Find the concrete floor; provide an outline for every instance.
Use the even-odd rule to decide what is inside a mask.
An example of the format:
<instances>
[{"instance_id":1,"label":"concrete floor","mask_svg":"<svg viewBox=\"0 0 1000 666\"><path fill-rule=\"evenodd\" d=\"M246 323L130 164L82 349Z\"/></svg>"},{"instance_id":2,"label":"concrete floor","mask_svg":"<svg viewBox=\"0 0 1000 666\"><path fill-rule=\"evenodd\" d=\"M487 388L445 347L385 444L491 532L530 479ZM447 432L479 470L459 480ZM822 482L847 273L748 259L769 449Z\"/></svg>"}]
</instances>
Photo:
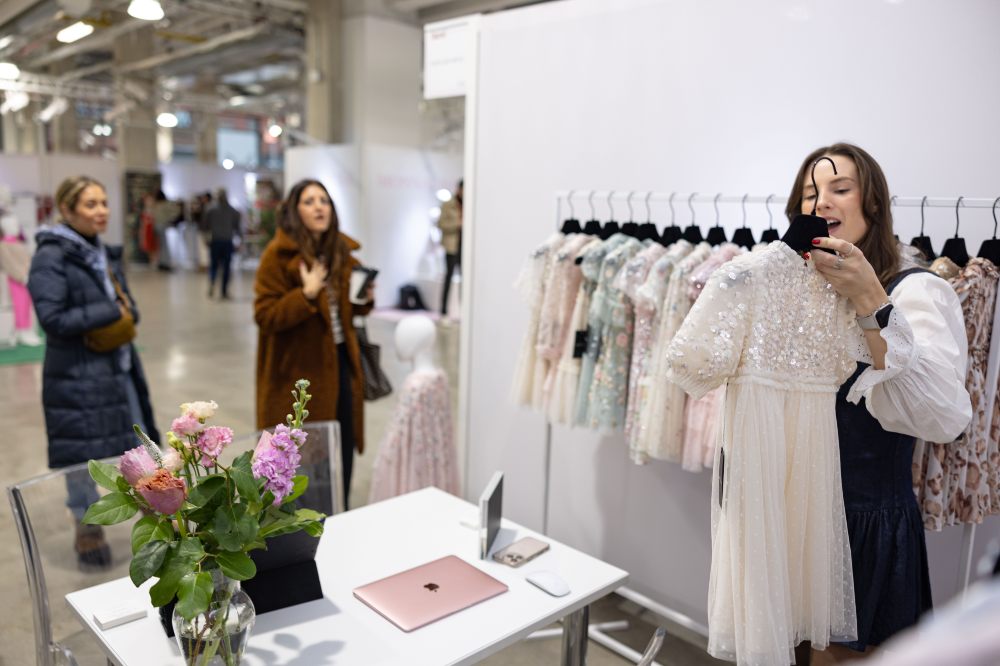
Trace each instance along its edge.
<instances>
[{"instance_id":1,"label":"concrete floor","mask_svg":"<svg viewBox=\"0 0 1000 666\"><path fill-rule=\"evenodd\" d=\"M165 431L181 402L198 399L214 399L221 405L215 423L232 427L237 434L253 431L256 330L252 318L252 273L236 275L230 301L207 300L204 274L151 272L137 268L130 273L130 283L142 313L138 343L150 387L158 426ZM81 633L60 594L128 574L128 531L108 532L115 559L111 572L79 572L72 549L73 525L67 510L58 502L49 502L37 531L45 530L42 547L54 553L51 563L46 564L56 635L71 644L81 665L104 666L104 660L95 644ZM4 486L46 472L46 443L40 399L41 383L40 364L0 366L0 423L4 424L4 464L0 466L0 483ZM32 615L19 540L13 527L9 504L3 501L0 510L0 666L22 666L34 662ZM351 498L352 507L365 504L377 446L395 403L394 395L366 406L366 437L369 451L356 459ZM659 620L613 594L592 607L592 622L627 619L630 629L614 633L615 638L641 652ZM482 662L494 666L559 663L560 638L524 641ZM670 634L658 661L662 664L691 665L720 663L704 654L704 640L694 635L680 641L680 629L668 627ZM383 364L394 385L399 385L409 370L395 358L392 346L393 318L372 316L368 325L372 341L383 345ZM454 402L457 408L458 327L438 327L438 358L450 377ZM594 666L607 666L631 663L591 641L588 662Z\"/></svg>"}]
</instances>

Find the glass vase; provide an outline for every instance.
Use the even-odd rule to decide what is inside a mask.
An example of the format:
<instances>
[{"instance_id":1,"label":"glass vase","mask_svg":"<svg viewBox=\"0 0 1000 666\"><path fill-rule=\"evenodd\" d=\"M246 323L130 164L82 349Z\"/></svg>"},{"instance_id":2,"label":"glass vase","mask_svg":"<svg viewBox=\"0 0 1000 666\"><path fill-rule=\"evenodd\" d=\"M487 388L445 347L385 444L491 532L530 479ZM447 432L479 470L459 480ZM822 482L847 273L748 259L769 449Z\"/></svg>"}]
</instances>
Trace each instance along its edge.
<instances>
[{"instance_id":1,"label":"glass vase","mask_svg":"<svg viewBox=\"0 0 1000 666\"><path fill-rule=\"evenodd\" d=\"M176 639L185 665L190 666L236 666L240 664L256 617L254 606L248 595L242 590L238 581L228 578L219 569L211 571L213 582L213 593L208 609L188 621L174 609L172 620Z\"/></svg>"}]
</instances>

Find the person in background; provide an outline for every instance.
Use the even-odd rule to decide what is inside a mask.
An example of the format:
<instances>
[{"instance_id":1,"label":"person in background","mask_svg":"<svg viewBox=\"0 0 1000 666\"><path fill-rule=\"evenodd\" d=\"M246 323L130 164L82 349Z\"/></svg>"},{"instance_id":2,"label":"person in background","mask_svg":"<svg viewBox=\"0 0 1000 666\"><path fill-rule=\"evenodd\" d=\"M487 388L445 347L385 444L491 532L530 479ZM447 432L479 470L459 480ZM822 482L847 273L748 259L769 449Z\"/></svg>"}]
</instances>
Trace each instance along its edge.
<instances>
[{"instance_id":1,"label":"person in background","mask_svg":"<svg viewBox=\"0 0 1000 666\"><path fill-rule=\"evenodd\" d=\"M241 218L240 213L230 205L225 188L220 188L217 192L217 203L204 213L205 224L209 234L210 260L208 297L213 298L216 278L221 270L221 299L229 299L228 289L232 259L234 248L234 239L241 236L240 226Z\"/></svg>"},{"instance_id":2,"label":"person in background","mask_svg":"<svg viewBox=\"0 0 1000 666\"><path fill-rule=\"evenodd\" d=\"M166 230L177 221L181 213L181 207L175 202L168 200L162 190L157 190L152 207L152 217L157 239L158 253L156 257L156 267L160 270L169 272L173 270L171 255L166 236ZM153 260L151 256L151 266Z\"/></svg>"},{"instance_id":3,"label":"person in background","mask_svg":"<svg viewBox=\"0 0 1000 666\"><path fill-rule=\"evenodd\" d=\"M66 179L54 194L61 223L40 230L36 235L37 249L31 263L28 285L40 324L47 336L42 376L42 402L48 439L48 467L57 468L117 455L138 445L132 426L139 423L155 442L160 440L154 422L147 384L136 348L129 341L110 351L93 351L86 338L88 333L110 326L128 314L137 322L139 315L122 269L122 247L106 247L98 237L107 229L109 213L107 195L103 185L87 176ZM81 565L110 566L111 553L100 526L80 524L87 507L99 497L86 469L67 476L68 505L76 521L75 549Z\"/></svg>"},{"instance_id":4,"label":"person in background","mask_svg":"<svg viewBox=\"0 0 1000 666\"><path fill-rule=\"evenodd\" d=\"M254 317L259 329L256 377L256 413L258 430L285 423L288 390L299 377L311 381L310 420L336 420L340 422L345 508L349 494L354 452L363 453L364 445L362 372L358 339L352 318L365 315L373 308L374 285L370 286L363 305L353 304L348 295L352 268L360 263L352 255L361 245L340 231L337 212L325 187L318 180L306 179L294 185L279 208L276 234L263 251L255 281Z\"/></svg>"},{"instance_id":5,"label":"person in background","mask_svg":"<svg viewBox=\"0 0 1000 666\"><path fill-rule=\"evenodd\" d=\"M437 224L442 234L441 242L445 250L446 268L441 305L441 313L442 319L446 317L452 278L456 268L460 267L461 255L463 188L464 180L459 180L452 198L441 206L441 212Z\"/></svg>"}]
</instances>

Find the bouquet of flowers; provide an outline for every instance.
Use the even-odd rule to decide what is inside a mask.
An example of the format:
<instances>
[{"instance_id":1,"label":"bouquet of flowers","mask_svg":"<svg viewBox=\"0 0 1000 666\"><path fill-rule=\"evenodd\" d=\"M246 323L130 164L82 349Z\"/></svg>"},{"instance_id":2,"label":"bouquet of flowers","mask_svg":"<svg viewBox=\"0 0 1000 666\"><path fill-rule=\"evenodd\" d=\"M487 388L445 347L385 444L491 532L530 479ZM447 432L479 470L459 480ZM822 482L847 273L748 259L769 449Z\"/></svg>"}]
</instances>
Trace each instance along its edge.
<instances>
[{"instance_id":1,"label":"bouquet of flowers","mask_svg":"<svg viewBox=\"0 0 1000 666\"><path fill-rule=\"evenodd\" d=\"M149 589L153 606L162 607L176 600L175 614L189 621L209 611L221 575L236 582L253 578L257 569L247 552L266 547L265 538L302 530L316 537L322 535L324 514L295 506L293 502L306 490L308 478L296 474L301 458L299 451L307 439L301 427L308 414L308 381L301 379L295 383L293 410L285 425L276 426L273 433L264 432L254 450L241 454L227 467L219 458L234 436L230 428L205 425L219 407L214 401L185 403L166 436L168 446L163 450L136 425L135 429L142 445L123 454L117 466L91 460L88 469L95 482L110 492L89 507L82 522L100 525L116 524L143 513L130 532L133 555L129 574L136 587L153 577L159 580Z\"/></svg>"}]
</instances>

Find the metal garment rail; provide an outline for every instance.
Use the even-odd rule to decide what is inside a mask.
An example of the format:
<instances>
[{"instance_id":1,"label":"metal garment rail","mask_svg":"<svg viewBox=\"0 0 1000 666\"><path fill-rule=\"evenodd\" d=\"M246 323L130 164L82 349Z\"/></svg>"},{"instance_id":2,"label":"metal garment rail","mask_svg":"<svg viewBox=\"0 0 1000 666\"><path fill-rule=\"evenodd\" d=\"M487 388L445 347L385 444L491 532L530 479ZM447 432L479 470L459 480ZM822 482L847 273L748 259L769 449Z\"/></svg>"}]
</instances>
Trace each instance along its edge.
<instances>
[{"instance_id":1,"label":"metal garment rail","mask_svg":"<svg viewBox=\"0 0 1000 666\"><path fill-rule=\"evenodd\" d=\"M556 230L561 228L563 200L569 206L571 216L576 217L574 200L588 203L592 217L597 218L594 200L602 202L608 209L609 219L614 219L613 200L625 201L629 211L629 221L634 221L634 202L644 202L647 222L652 219L649 201L670 202L672 211L675 204L711 203L742 204L783 204L788 202L788 197L773 195L729 195L721 193L709 194L631 190L602 190L575 189L556 191ZM982 198L934 196L893 196L891 205L895 207L968 208L995 208L998 198ZM656 614L690 630L707 637L709 628L684 614L626 587L621 587L615 593ZM975 524L963 525L962 543L957 584L964 598L970 582L976 529ZM552 440L552 425L546 419L544 471L545 481L544 493L543 532L548 534ZM623 657L634 658L631 650L618 650L610 644L616 642L611 639L605 645ZM591 633L603 634L597 627Z\"/></svg>"}]
</instances>

